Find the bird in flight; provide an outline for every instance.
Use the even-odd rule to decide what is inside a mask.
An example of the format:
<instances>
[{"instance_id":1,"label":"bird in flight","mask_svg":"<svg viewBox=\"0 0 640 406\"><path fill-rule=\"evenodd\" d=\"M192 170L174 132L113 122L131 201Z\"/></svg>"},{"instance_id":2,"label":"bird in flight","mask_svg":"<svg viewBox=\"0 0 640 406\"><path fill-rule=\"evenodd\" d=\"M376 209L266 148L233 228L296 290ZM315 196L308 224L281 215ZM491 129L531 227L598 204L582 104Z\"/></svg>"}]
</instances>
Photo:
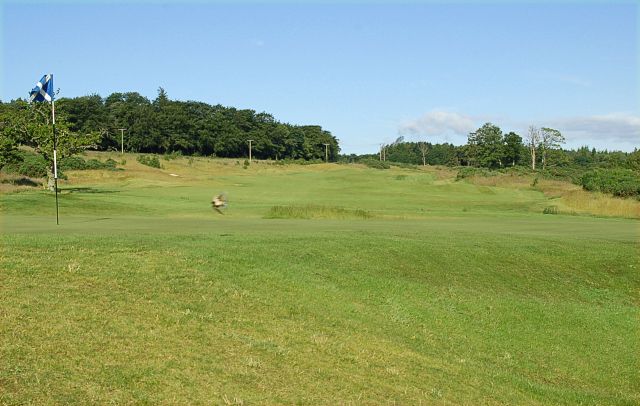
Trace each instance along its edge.
<instances>
[{"instance_id":1,"label":"bird in flight","mask_svg":"<svg viewBox=\"0 0 640 406\"><path fill-rule=\"evenodd\" d=\"M220 194L218 195L213 197L212 200L211 205L212 203L212 208L221 214L225 214L220 210L227 207L227 200L225 195L224 194Z\"/></svg>"}]
</instances>

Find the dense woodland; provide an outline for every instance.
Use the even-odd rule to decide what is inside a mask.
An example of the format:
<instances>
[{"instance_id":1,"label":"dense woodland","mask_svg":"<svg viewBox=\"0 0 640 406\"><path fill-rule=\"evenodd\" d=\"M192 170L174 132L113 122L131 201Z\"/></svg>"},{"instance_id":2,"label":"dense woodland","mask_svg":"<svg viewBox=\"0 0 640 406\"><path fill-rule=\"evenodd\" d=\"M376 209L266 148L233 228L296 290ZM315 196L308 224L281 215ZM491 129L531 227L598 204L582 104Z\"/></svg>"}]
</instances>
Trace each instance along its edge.
<instances>
[{"instance_id":1,"label":"dense woodland","mask_svg":"<svg viewBox=\"0 0 640 406\"><path fill-rule=\"evenodd\" d=\"M122 133L117 129L124 128L124 150L131 152L154 153L181 153L185 155L194 155L228 157L244 157L248 155L248 141L252 139L252 156L261 159L324 159L327 152L330 160L335 160L339 153L338 141L331 133L316 125L294 125L278 122L271 114L193 101L179 101L169 99L164 89L160 88L156 99L152 101L136 92L114 93L105 98L95 95L72 98L62 98L56 101L56 123L60 130L81 135L93 134L96 142L88 147L98 150L119 150ZM0 103L0 113L8 122L7 116L29 115L30 108L24 100L16 100L9 103ZM29 144L27 130L18 136L23 143Z\"/></svg>"}]
</instances>

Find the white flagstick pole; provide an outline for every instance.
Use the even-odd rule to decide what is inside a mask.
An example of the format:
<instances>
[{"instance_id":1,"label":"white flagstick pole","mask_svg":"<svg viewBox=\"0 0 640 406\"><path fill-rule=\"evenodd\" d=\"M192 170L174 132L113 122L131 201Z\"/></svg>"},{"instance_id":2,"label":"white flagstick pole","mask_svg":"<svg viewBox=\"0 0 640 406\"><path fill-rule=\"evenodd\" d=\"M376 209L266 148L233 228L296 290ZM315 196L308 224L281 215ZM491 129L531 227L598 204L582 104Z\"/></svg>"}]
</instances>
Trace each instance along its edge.
<instances>
[{"instance_id":1,"label":"white flagstick pole","mask_svg":"<svg viewBox=\"0 0 640 406\"><path fill-rule=\"evenodd\" d=\"M55 105L53 97L51 101L52 109L52 122L53 126L54 146L53 152L54 174L54 181L56 204L56 224L59 225L58 202L58 194L57 177L58 179L57 172L57 137L55 127Z\"/></svg>"}]
</instances>

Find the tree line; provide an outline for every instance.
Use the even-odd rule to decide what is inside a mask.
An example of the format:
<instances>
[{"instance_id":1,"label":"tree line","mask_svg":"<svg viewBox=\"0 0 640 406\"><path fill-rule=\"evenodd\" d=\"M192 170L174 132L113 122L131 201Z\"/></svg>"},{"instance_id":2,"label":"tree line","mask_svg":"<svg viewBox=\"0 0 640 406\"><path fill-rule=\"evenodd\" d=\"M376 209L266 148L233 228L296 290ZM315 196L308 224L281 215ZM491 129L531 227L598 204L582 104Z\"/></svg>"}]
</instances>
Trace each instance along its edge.
<instances>
[{"instance_id":1,"label":"tree line","mask_svg":"<svg viewBox=\"0 0 640 406\"><path fill-rule=\"evenodd\" d=\"M512 131L505 133L494 123L486 123L478 129L468 134L467 143L463 145L455 145L448 143L432 143L427 141L405 142L402 136L393 143L382 145L378 153L361 155L341 155L341 161L356 162L362 160L377 160L417 165L431 165L464 166L492 169L515 167L527 167L533 170L547 171L561 169L568 169L619 168L640 171L640 149L630 153L618 151L598 150L584 146L575 150L563 149L564 137L559 130L547 127L537 128L531 125L524 137Z\"/></svg>"},{"instance_id":2,"label":"tree line","mask_svg":"<svg viewBox=\"0 0 640 406\"><path fill-rule=\"evenodd\" d=\"M238 158L248 156L248 141L251 140L252 156L261 159L324 159L327 153L329 160L336 160L340 150L337 139L328 131L317 125L295 125L279 122L269 113L192 101L170 100L164 89L159 88L157 97L152 101L136 92L114 93L105 98L95 94L87 96L56 99L56 124L62 136L90 139L94 141L89 147L96 150L120 150L123 138L125 151L145 153L181 153L185 155L196 155ZM3 141L8 142L12 139L27 145L33 144L33 134L47 131L48 117L44 108L38 104L29 105L23 100L15 100L8 103L0 103L0 122Z\"/></svg>"}]
</instances>

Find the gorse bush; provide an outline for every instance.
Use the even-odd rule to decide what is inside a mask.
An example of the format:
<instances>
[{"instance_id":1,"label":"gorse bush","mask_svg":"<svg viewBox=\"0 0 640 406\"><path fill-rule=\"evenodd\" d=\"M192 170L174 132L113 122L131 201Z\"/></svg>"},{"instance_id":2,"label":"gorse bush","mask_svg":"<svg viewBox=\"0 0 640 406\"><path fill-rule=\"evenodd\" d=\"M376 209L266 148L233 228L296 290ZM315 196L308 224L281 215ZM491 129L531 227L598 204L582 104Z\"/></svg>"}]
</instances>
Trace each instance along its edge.
<instances>
[{"instance_id":1,"label":"gorse bush","mask_svg":"<svg viewBox=\"0 0 640 406\"><path fill-rule=\"evenodd\" d=\"M35 178L41 178L47 176L48 163L46 161L41 155L25 151L21 151L17 154L20 156L20 161L9 163L3 169L6 173L10 173Z\"/></svg>"},{"instance_id":2,"label":"gorse bush","mask_svg":"<svg viewBox=\"0 0 640 406\"><path fill-rule=\"evenodd\" d=\"M294 159L286 158L278 161L274 162L274 164L281 165L291 165L289 164L306 165L319 164L324 162L323 160L319 159L311 159L307 160L303 159Z\"/></svg>"},{"instance_id":3,"label":"gorse bush","mask_svg":"<svg viewBox=\"0 0 640 406\"><path fill-rule=\"evenodd\" d=\"M70 156L72 157L67 157L61 160L59 167L62 170L100 170L98 169L107 170L115 170L117 163L114 159L107 159L104 163L96 159L91 159L86 161L82 158L77 156Z\"/></svg>"},{"instance_id":4,"label":"gorse bush","mask_svg":"<svg viewBox=\"0 0 640 406\"><path fill-rule=\"evenodd\" d=\"M140 163L147 166L160 169L162 167L159 160L157 156L153 155L149 156L145 155L138 155L137 160Z\"/></svg>"},{"instance_id":5,"label":"gorse bush","mask_svg":"<svg viewBox=\"0 0 640 406\"><path fill-rule=\"evenodd\" d=\"M47 172L50 164L41 155L26 151L20 151L21 161L6 165L4 169L5 172L34 178L41 178L47 176ZM96 159L86 160L78 156L69 156L58 161L58 173L59 177L64 178L63 171L74 170L116 170L117 162L111 158L103 162Z\"/></svg>"},{"instance_id":6,"label":"gorse bush","mask_svg":"<svg viewBox=\"0 0 640 406\"><path fill-rule=\"evenodd\" d=\"M398 162L391 162L390 165L405 169L417 169L418 167L418 165L406 163Z\"/></svg>"},{"instance_id":7,"label":"gorse bush","mask_svg":"<svg viewBox=\"0 0 640 406\"><path fill-rule=\"evenodd\" d=\"M633 197L640 198L640 176L635 172L631 170L621 169L600 169L587 172L580 178L580 183L583 188L588 191L597 191L614 195L620 197Z\"/></svg>"},{"instance_id":8,"label":"gorse bush","mask_svg":"<svg viewBox=\"0 0 640 406\"><path fill-rule=\"evenodd\" d=\"M182 156L183 155L181 151L172 151L174 152L167 153L163 155L163 159L167 160L168 161L176 159Z\"/></svg>"},{"instance_id":9,"label":"gorse bush","mask_svg":"<svg viewBox=\"0 0 640 406\"><path fill-rule=\"evenodd\" d=\"M390 164L385 161L376 160L372 159L365 159L360 161L360 162L368 167L376 169L390 169Z\"/></svg>"},{"instance_id":10,"label":"gorse bush","mask_svg":"<svg viewBox=\"0 0 640 406\"><path fill-rule=\"evenodd\" d=\"M493 176L497 176L498 172L483 168L469 167L462 167L458 172L456 177L456 181L475 176L489 177Z\"/></svg>"}]
</instances>

